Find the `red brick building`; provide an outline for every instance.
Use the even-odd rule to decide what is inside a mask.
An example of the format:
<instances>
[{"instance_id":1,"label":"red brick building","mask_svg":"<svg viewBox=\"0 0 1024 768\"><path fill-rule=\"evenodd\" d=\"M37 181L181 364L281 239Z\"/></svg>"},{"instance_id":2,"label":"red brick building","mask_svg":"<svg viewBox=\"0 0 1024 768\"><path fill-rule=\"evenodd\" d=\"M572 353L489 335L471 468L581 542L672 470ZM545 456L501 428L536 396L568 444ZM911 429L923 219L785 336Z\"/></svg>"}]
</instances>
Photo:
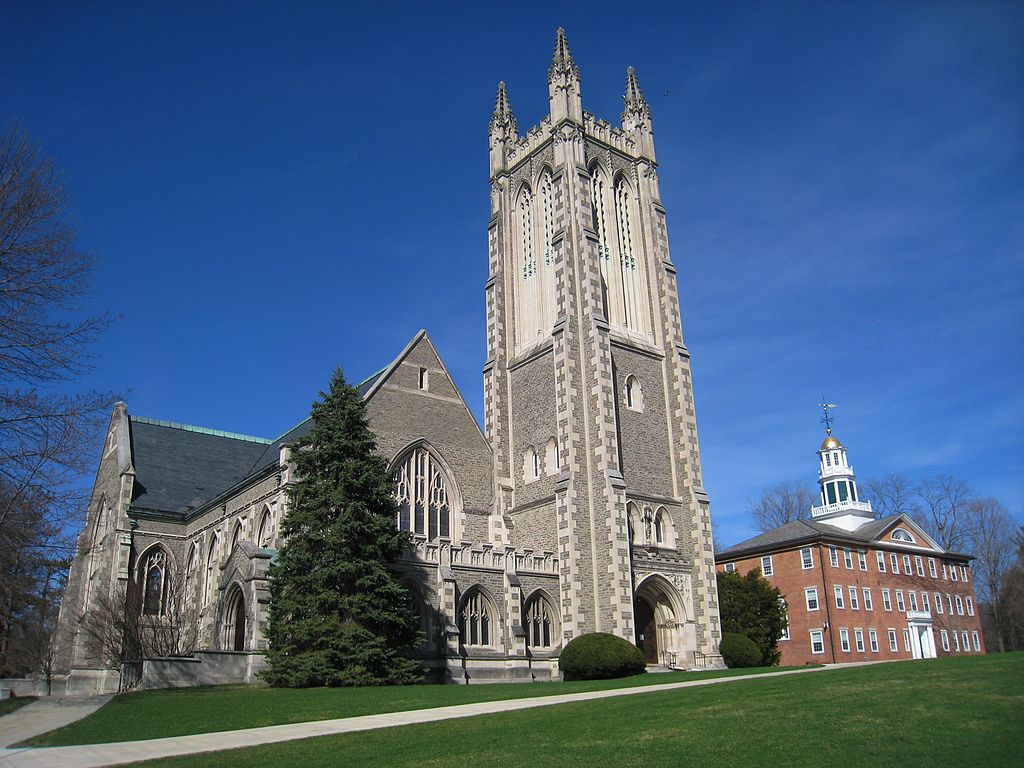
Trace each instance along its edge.
<instances>
[{"instance_id":1,"label":"red brick building","mask_svg":"<svg viewBox=\"0 0 1024 768\"><path fill-rule=\"evenodd\" d=\"M875 520L870 503L859 498L852 466L847 463L846 448L830 433L818 451L821 506L812 508L812 518L794 521L716 553L719 570L747 572L758 568L785 596L789 629L779 643L782 665L872 660L911 659L985 652L970 565L971 555L946 551L904 514Z\"/></svg>"}]
</instances>

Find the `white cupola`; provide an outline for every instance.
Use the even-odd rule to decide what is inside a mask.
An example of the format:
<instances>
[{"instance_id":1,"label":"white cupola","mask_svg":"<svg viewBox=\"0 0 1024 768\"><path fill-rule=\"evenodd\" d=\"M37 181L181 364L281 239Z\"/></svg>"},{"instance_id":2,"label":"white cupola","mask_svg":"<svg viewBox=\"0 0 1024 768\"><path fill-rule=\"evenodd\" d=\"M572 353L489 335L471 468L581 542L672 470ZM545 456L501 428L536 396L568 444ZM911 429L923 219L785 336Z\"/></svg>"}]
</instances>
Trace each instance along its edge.
<instances>
[{"instance_id":1,"label":"white cupola","mask_svg":"<svg viewBox=\"0 0 1024 768\"><path fill-rule=\"evenodd\" d=\"M857 489L853 468L848 462L846 449L828 427L826 437L817 452L819 457L819 480L821 505L812 508L812 518L850 531L854 530L864 523L874 520L870 502L860 500Z\"/></svg>"}]
</instances>

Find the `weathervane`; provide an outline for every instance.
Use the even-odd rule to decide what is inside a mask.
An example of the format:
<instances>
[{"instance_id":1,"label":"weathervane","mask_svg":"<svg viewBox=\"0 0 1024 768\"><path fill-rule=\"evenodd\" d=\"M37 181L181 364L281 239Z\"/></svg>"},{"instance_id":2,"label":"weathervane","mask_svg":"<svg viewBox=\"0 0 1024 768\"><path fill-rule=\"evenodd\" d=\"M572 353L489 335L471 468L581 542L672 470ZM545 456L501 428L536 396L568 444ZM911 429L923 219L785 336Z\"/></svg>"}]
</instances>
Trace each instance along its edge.
<instances>
[{"instance_id":1,"label":"weathervane","mask_svg":"<svg viewBox=\"0 0 1024 768\"><path fill-rule=\"evenodd\" d=\"M833 434L831 428L834 418L829 411L838 407L837 404L824 402L818 403L823 410L823 414L821 421L826 427L826 433L829 435ZM822 397L822 401L824 401L825 397Z\"/></svg>"}]
</instances>

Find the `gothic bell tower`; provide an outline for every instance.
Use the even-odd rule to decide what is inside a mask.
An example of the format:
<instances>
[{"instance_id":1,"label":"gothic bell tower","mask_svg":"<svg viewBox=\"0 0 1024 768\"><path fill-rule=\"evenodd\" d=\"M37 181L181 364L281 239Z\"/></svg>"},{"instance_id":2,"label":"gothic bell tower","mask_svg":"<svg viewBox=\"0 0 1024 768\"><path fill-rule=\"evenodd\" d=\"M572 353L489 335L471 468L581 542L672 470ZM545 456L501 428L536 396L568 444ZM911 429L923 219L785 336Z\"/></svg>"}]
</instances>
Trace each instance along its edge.
<instances>
[{"instance_id":1,"label":"gothic bell tower","mask_svg":"<svg viewBox=\"0 0 1024 768\"><path fill-rule=\"evenodd\" d=\"M494 452L495 513L492 517L492 540L531 550L550 550L560 563L560 618L563 643L585 632L609 632L634 641L658 659L689 667L699 654L716 654L720 636L708 497L702 484L689 355L683 341L675 267L669 255L665 213L660 198L650 110L632 68L628 68L622 122L615 126L583 111L580 75L563 30L559 28L548 76L549 114L521 136L502 82L489 126L491 210L488 232L489 278L486 284L488 358L484 370L485 430Z\"/></svg>"}]
</instances>

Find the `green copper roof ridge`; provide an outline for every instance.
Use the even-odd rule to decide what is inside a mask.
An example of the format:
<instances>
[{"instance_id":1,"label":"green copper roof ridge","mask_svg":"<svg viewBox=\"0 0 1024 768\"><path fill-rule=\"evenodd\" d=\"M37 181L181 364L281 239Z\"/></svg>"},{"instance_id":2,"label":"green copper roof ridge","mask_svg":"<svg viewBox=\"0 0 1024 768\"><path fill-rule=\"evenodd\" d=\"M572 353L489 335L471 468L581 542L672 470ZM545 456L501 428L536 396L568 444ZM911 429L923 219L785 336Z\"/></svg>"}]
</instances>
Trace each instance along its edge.
<instances>
[{"instance_id":1,"label":"green copper roof ridge","mask_svg":"<svg viewBox=\"0 0 1024 768\"><path fill-rule=\"evenodd\" d=\"M272 444L275 440L254 436L175 422L138 416L130 416L131 421L150 425L176 429L202 434L267 445Z\"/></svg>"}]
</instances>

